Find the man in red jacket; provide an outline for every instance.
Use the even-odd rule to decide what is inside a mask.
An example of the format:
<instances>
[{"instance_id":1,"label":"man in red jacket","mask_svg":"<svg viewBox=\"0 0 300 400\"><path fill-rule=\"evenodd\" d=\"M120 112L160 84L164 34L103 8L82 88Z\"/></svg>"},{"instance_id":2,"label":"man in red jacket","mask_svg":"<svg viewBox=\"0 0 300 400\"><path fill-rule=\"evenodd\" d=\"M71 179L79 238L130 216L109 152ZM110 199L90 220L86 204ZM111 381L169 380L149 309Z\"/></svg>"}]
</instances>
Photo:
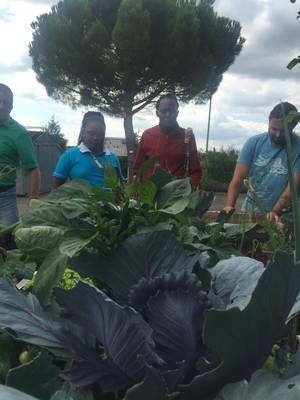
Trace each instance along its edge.
<instances>
[{"instance_id":1,"label":"man in red jacket","mask_svg":"<svg viewBox=\"0 0 300 400\"><path fill-rule=\"evenodd\" d=\"M159 119L159 125L146 130L143 134L137 150L136 160L133 170L134 176L142 163L153 156L158 155L158 160L160 167L178 178L183 178L188 175L191 179L193 191L199 189L201 185L201 180L202 172L196 146L195 138L190 129L186 130L180 127L177 122L178 110L178 102L176 97L171 94L167 94L160 97L156 104L156 114ZM140 179L143 183L149 176L153 174L155 166L146 170Z\"/></svg>"}]
</instances>

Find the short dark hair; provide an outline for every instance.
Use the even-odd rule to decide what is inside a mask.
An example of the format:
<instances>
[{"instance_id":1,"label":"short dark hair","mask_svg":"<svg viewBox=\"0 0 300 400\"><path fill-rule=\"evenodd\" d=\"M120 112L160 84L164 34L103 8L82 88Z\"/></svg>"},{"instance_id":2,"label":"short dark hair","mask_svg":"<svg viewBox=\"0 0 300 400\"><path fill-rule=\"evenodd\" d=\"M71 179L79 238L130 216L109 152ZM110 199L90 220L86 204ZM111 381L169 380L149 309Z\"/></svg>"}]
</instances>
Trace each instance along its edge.
<instances>
[{"instance_id":1,"label":"short dark hair","mask_svg":"<svg viewBox=\"0 0 300 400\"><path fill-rule=\"evenodd\" d=\"M277 119L281 119L285 116L286 116L291 112L298 112L297 108L292 104L288 102L283 102L278 104L272 109L272 110L269 115L269 121L273 118ZM294 129L298 122L295 120L288 124L290 129Z\"/></svg>"},{"instance_id":2,"label":"short dark hair","mask_svg":"<svg viewBox=\"0 0 300 400\"><path fill-rule=\"evenodd\" d=\"M12 101L13 101L13 93L12 91L7 85L0 83L0 92L3 93L4 93L10 96Z\"/></svg>"},{"instance_id":3,"label":"short dark hair","mask_svg":"<svg viewBox=\"0 0 300 400\"><path fill-rule=\"evenodd\" d=\"M85 113L82 120L80 132L78 139L78 144L80 144L81 143L83 139L84 129L88 123L92 121L96 121L102 123L104 127L105 130L106 128L104 117L102 113L100 112L93 111L89 111Z\"/></svg>"},{"instance_id":4,"label":"short dark hair","mask_svg":"<svg viewBox=\"0 0 300 400\"><path fill-rule=\"evenodd\" d=\"M168 94L165 94L159 97L159 98L156 103L156 110L158 110L160 105L160 102L165 99L173 100L176 104L178 109L179 105L177 98L174 94L170 93L166 93Z\"/></svg>"}]
</instances>

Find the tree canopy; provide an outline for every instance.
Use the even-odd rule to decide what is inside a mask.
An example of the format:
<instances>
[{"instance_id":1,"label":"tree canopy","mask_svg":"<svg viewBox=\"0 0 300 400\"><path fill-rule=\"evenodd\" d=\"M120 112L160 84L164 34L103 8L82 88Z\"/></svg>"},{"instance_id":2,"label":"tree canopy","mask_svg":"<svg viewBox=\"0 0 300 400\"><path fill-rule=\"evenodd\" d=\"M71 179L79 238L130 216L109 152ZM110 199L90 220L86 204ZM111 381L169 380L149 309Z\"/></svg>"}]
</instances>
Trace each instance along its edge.
<instances>
[{"instance_id":1,"label":"tree canopy","mask_svg":"<svg viewBox=\"0 0 300 400\"><path fill-rule=\"evenodd\" d=\"M46 132L52 136L53 138L61 147L64 151L66 149L67 141L62 132L61 133L61 128L59 122L55 120L54 114L45 126L42 127L43 132Z\"/></svg>"},{"instance_id":2,"label":"tree canopy","mask_svg":"<svg viewBox=\"0 0 300 400\"><path fill-rule=\"evenodd\" d=\"M297 56L299 57L292 59L294 60L291 60L287 66L288 69L292 69L293 68L300 63L300 56ZM297 14L297 19L299 19L300 17L300 11L298 11ZM295 3L297 1L295 0L290 0L291 3Z\"/></svg>"},{"instance_id":3,"label":"tree canopy","mask_svg":"<svg viewBox=\"0 0 300 400\"><path fill-rule=\"evenodd\" d=\"M62 0L47 13L39 16L32 24L33 36L29 51L33 61L33 67L38 79L46 88L48 95L73 107L84 106L91 106L114 115L123 117L128 151L133 150L133 135L132 116L149 104L162 93L170 91L174 93L183 101L194 100L198 102L204 102L216 91L224 73L234 61L236 56L240 53L244 40L241 36L241 26L237 21L218 16L212 7L215 0Z\"/></svg>"}]
</instances>

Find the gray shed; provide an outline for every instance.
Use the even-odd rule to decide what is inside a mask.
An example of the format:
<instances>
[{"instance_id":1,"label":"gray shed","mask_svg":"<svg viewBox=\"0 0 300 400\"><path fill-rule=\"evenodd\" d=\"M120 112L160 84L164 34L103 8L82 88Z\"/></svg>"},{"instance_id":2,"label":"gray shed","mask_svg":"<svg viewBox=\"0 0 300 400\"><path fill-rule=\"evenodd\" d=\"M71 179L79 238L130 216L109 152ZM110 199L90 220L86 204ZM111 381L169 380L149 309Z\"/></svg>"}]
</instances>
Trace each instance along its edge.
<instances>
[{"instance_id":1,"label":"gray shed","mask_svg":"<svg viewBox=\"0 0 300 400\"><path fill-rule=\"evenodd\" d=\"M40 193L45 193L50 191L52 186L52 175L57 162L59 158L63 151L59 144L52 138L50 134L40 131L33 131L27 130L30 132L34 146L39 167L41 176ZM27 173L22 168L18 168L18 175L16 189L18 195L26 195L28 191Z\"/></svg>"}]
</instances>

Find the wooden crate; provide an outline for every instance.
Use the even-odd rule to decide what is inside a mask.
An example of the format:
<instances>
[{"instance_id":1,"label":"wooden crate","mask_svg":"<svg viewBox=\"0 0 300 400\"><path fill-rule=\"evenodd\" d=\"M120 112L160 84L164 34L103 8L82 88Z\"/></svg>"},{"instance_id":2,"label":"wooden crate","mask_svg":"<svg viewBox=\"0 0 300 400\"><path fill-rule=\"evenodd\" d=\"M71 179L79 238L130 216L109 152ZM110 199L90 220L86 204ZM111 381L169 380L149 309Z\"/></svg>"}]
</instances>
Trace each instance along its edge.
<instances>
[{"instance_id":1,"label":"wooden crate","mask_svg":"<svg viewBox=\"0 0 300 400\"><path fill-rule=\"evenodd\" d=\"M264 215L252 213L234 213L230 218L228 222L231 223L241 224L242 223L262 223L265 217ZM208 211L203 215L203 219L208 222L216 222L218 217L220 213L219 211Z\"/></svg>"}]
</instances>

